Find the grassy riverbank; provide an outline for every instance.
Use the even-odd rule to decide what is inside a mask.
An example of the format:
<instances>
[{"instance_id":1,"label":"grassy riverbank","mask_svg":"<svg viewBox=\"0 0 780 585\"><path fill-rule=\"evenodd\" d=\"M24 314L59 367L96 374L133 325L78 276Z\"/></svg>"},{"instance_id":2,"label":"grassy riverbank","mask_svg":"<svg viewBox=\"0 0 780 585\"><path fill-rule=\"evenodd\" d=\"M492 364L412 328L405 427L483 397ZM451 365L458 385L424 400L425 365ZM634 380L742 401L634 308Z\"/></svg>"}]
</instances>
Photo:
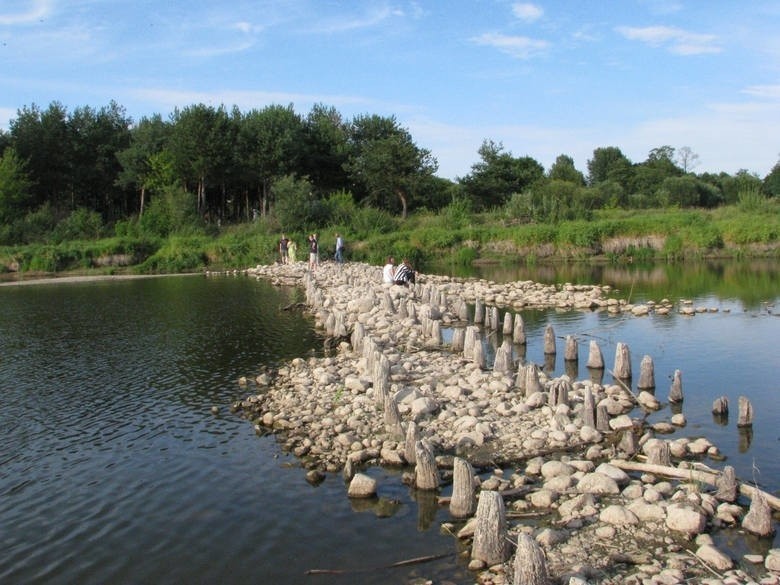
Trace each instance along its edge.
<instances>
[{"instance_id":1,"label":"grassy riverbank","mask_svg":"<svg viewBox=\"0 0 780 585\"><path fill-rule=\"evenodd\" d=\"M403 221L381 215L366 225L330 225L319 230L322 258L331 257L336 233L344 234L347 244L347 258L378 264L389 254L409 257L416 266L424 267L426 263L444 261L456 264L573 261L641 262L646 261L698 259L712 257L780 257L780 202L772 201L757 209L729 206L711 210L612 210L595 212L590 220L563 221L555 224L523 223L498 212L471 215L452 205L438 213L418 213ZM96 239L0 247L0 272L30 274L70 273L107 274L157 274L240 268L274 262L277 258L277 242L284 228L271 221L262 221L221 227L203 226L163 238L127 235ZM286 233L298 243L298 259L306 258L305 233Z\"/></svg>"}]
</instances>

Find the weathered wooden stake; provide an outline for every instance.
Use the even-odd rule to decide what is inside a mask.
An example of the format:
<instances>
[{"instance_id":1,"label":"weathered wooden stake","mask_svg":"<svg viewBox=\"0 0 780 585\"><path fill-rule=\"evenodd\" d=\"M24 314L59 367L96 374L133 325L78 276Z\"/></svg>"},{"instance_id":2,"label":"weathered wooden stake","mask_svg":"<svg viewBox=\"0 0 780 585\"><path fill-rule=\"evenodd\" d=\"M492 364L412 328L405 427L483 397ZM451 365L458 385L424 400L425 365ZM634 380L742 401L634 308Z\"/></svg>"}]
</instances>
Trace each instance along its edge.
<instances>
[{"instance_id":1,"label":"weathered wooden stake","mask_svg":"<svg viewBox=\"0 0 780 585\"><path fill-rule=\"evenodd\" d=\"M716 479L716 490L715 497L719 500L732 503L736 500L738 492L738 483L736 478L735 469L731 466L728 465L724 467L722 474Z\"/></svg>"},{"instance_id":2,"label":"weathered wooden stake","mask_svg":"<svg viewBox=\"0 0 780 585\"><path fill-rule=\"evenodd\" d=\"M439 488L439 475L433 451L429 444L424 440L420 440L415 443L415 457L416 461L415 474L415 484L417 489L426 490L434 490Z\"/></svg>"},{"instance_id":3,"label":"weathered wooden stake","mask_svg":"<svg viewBox=\"0 0 780 585\"><path fill-rule=\"evenodd\" d=\"M496 491L485 490L480 492L476 515L476 524L471 555L472 560L481 560L489 566L497 565L506 561L508 548L506 542L507 532L504 503L500 494Z\"/></svg>"},{"instance_id":4,"label":"weathered wooden stake","mask_svg":"<svg viewBox=\"0 0 780 585\"><path fill-rule=\"evenodd\" d=\"M583 394L583 402L582 413L583 425L596 429L595 414L595 402L592 391L590 387L585 387Z\"/></svg>"},{"instance_id":5,"label":"weathered wooden stake","mask_svg":"<svg viewBox=\"0 0 780 585\"><path fill-rule=\"evenodd\" d=\"M587 363L587 367L593 369L603 370L605 366L602 353L600 348L595 340L591 340L589 343L589 357Z\"/></svg>"},{"instance_id":6,"label":"weathered wooden stake","mask_svg":"<svg viewBox=\"0 0 780 585\"><path fill-rule=\"evenodd\" d=\"M615 377L621 380L629 380L632 376L630 351L628 345L622 342L618 342L616 345L615 358L613 373Z\"/></svg>"},{"instance_id":7,"label":"weathered wooden stake","mask_svg":"<svg viewBox=\"0 0 780 585\"><path fill-rule=\"evenodd\" d=\"M514 369L512 354L512 346L509 339L504 339L500 347L497 349L494 360L494 372L504 373L510 375L511 375Z\"/></svg>"},{"instance_id":8,"label":"weathered wooden stake","mask_svg":"<svg viewBox=\"0 0 780 585\"><path fill-rule=\"evenodd\" d=\"M740 396L738 400L738 418L737 427L748 427L752 426L753 420L753 408L751 403L748 398L744 396Z\"/></svg>"},{"instance_id":9,"label":"weathered wooden stake","mask_svg":"<svg viewBox=\"0 0 780 585\"><path fill-rule=\"evenodd\" d=\"M654 363L651 356L647 355L644 355L640 364L640 374L637 386L638 390L652 390L655 388Z\"/></svg>"},{"instance_id":10,"label":"weathered wooden stake","mask_svg":"<svg viewBox=\"0 0 780 585\"><path fill-rule=\"evenodd\" d=\"M567 361L578 361L579 357L578 352L578 345L577 341L575 337L571 335L567 335L565 339L565 348L564 359Z\"/></svg>"},{"instance_id":11,"label":"weathered wooden stake","mask_svg":"<svg viewBox=\"0 0 780 585\"><path fill-rule=\"evenodd\" d=\"M514 317L513 340L514 343L520 345L526 345L526 336L524 322L522 317L520 313L516 313Z\"/></svg>"},{"instance_id":12,"label":"weathered wooden stake","mask_svg":"<svg viewBox=\"0 0 780 585\"><path fill-rule=\"evenodd\" d=\"M406 429L404 451L404 455L409 465L416 465L416 444L420 439L420 433L419 428L414 421L408 421Z\"/></svg>"},{"instance_id":13,"label":"weathered wooden stake","mask_svg":"<svg viewBox=\"0 0 780 585\"><path fill-rule=\"evenodd\" d=\"M502 334L505 336L510 336L513 332L513 321L512 314L507 311L504 316L503 323Z\"/></svg>"},{"instance_id":14,"label":"weathered wooden stake","mask_svg":"<svg viewBox=\"0 0 780 585\"><path fill-rule=\"evenodd\" d=\"M545 329L544 336L544 354L546 355L557 354L555 336L554 329L551 324L548 324Z\"/></svg>"},{"instance_id":15,"label":"weathered wooden stake","mask_svg":"<svg viewBox=\"0 0 780 585\"><path fill-rule=\"evenodd\" d=\"M658 439L650 439L644 445L643 449L647 457L647 463L652 465L671 466L671 459L670 446L666 441Z\"/></svg>"},{"instance_id":16,"label":"weathered wooden stake","mask_svg":"<svg viewBox=\"0 0 780 585\"><path fill-rule=\"evenodd\" d=\"M721 396L714 401L712 408L712 413L719 416L723 416L728 414L729 410L729 402L727 396Z\"/></svg>"},{"instance_id":17,"label":"weathered wooden stake","mask_svg":"<svg viewBox=\"0 0 780 585\"><path fill-rule=\"evenodd\" d=\"M525 396L529 397L537 392L541 392L543 389L539 376L539 370L537 364L531 363L526 366L525 392Z\"/></svg>"},{"instance_id":18,"label":"weathered wooden stake","mask_svg":"<svg viewBox=\"0 0 780 585\"><path fill-rule=\"evenodd\" d=\"M459 457L454 457L453 484L453 490L449 508L451 515L456 518L464 518L472 516L476 509L476 501L474 479L474 471L472 465L464 459Z\"/></svg>"},{"instance_id":19,"label":"weathered wooden stake","mask_svg":"<svg viewBox=\"0 0 780 585\"><path fill-rule=\"evenodd\" d=\"M549 578L545 556L540 546L528 535L524 533L519 533L517 541L517 546L514 561L514 570L513 585L549 585Z\"/></svg>"},{"instance_id":20,"label":"weathered wooden stake","mask_svg":"<svg viewBox=\"0 0 780 585\"><path fill-rule=\"evenodd\" d=\"M453 352L462 352L464 347L465 336L466 330L464 327L455 327L453 331L451 343L451 348Z\"/></svg>"},{"instance_id":21,"label":"weathered wooden stake","mask_svg":"<svg viewBox=\"0 0 780 585\"><path fill-rule=\"evenodd\" d=\"M679 403L683 401L682 383L681 374L681 370L674 370L673 381L670 389L668 398L671 403Z\"/></svg>"},{"instance_id":22,"label":"weathered wooden stake","mask_svg":"<svg viewBox=\"0 0 780 585\"><path fill-rule=\"evenodd\" d=\"M475 299L475 305L474 324L480 324L484 322L484 305L480 299Z\"/></svg>"}]
</instances>

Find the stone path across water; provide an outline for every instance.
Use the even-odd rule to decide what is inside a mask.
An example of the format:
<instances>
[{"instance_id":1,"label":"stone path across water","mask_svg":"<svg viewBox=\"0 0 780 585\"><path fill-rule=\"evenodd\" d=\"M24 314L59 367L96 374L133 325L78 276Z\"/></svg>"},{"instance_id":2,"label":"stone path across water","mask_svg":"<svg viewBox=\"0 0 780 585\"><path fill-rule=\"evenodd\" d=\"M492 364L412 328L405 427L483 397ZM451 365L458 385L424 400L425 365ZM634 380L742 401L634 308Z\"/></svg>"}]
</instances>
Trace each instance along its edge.
<instances>
[{"instance_id":1,"label":"stone path across water","mask_svg":"<svg viewBox=\"0 0 780 585\"><path fill-rule=\"evenodd\" d=\"M754 583L780 583L780 551L737 564L715 545L710 533L723 527L740 525L748 510L732 501L722 501L698 482L668 481L652 474L630 475L619 467L621 460L636 459L693 467L693 461L719 452L706 439L661 439L636 416L637 398L625 384L549 377L535 365L498 358L489 370L479 352L484 331L504 328L508 356L513 355L506 315L527 308L626 311L639 315L647 310L668 311L666 303L643 305L641 309L608 297L609 289L597 286L552 286L529 282L498 284L482 280L420 275L414 288L381 285L381 268L360 263L324 264L312 272L302 264L257 266L246 273L282 285L303 286L307 304L334 350L326 357L294 360L255 379L260 391L233 406L258 427L276 432L284 448L298 456L311 473L342 472L350 478L365 465L414 466L414 433L433 449L445 482L454 457L466 459L479 470L480 489L505 493L511 534L528 533L543 547L552 576L564 583L680 583L692 577L702 583ZM475 580L481 583L512 583L510 562L487 567L474 560ZM473 521L450 526L465 540L472 537ZM465 341L454 335L452 343L444 344L441 329L465 330ZM468 304L485 310L485 326L476 327ZM686 421L678 418L663 425L663 433L681 431ZM657 406L645 397L647 407ZM406 475L414 483L414 471Z\"/></svg>"}]
</instances>

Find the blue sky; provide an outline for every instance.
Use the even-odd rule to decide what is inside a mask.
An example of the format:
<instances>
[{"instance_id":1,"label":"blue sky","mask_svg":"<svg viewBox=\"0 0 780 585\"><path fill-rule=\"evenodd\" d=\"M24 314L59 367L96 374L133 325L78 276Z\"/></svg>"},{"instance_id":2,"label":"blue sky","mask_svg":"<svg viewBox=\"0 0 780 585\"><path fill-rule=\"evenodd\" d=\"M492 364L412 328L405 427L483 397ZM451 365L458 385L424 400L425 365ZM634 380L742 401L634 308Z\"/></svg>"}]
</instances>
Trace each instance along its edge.
<instances>
[{"instance_id":1,"label":"blue sky","mask_svg":"<svg viewBox=\"0 0 780 585\"><path fill-rule=\"evenodd\" d=\"M429 149L439 162L439 176L455 179L470 173L484 138L500 143L515 156L532 156L548 169L559 154L568 154L583 173L595 147L618 146L634 163L645 160L650 150L659 146L688 147L699 156L694 172L750 170L763 178L780 158L780 1L696 0L628 0L511 2L502 0L338 1L327 0L243 1L0 0L0 127L6 129L20 107L36 104L43 108L58 100L71 111L78 106L102 107L115 99L133 119L158 112L166 117L176 108L198 103L248 110L272 104L291 105L304 116L316 102L336 107L347 119L360 114L394 115L419 146Z\"/></svg>"}]
</instances>

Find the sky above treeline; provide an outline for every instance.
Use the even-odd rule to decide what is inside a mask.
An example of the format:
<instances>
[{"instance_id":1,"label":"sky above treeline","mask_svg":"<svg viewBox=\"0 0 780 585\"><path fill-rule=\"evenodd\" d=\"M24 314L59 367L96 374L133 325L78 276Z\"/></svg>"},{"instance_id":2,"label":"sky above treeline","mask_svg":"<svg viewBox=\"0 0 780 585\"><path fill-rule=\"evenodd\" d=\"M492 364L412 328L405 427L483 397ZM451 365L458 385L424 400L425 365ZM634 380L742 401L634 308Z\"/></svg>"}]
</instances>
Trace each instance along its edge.
<instances>
[{"instance_id":1,"label":"sky above treeline","mask_svg":"<svg viewBox=\"0 0 780 585\"><path fill-rule=\"evenodd\" d=\"M335 107L348 120L363 113L395 117L420 147L430 150L439 163L438 176L455 179L470 173L485 138L500 144L515 157L531 156L548 169L559 154L570 155L583 173L595 147L617 146L634 162L643 162L651 150L660 146L689 147L698 157L693 172L736 172L742 168L764 177L780 159L780 5L777 0L627 0L516 2L497 0L344 1L312 0L215 2L210 0L0 0L0 128L7 129L21 107L35 104L44 109L55 100L70 110L84 106L99 108L115 100L134 121L157 112L167 118L174 109L198 103L248 111L274 104L291 105L304 117L316 103Z\"/></svg>"}]
</instances>

